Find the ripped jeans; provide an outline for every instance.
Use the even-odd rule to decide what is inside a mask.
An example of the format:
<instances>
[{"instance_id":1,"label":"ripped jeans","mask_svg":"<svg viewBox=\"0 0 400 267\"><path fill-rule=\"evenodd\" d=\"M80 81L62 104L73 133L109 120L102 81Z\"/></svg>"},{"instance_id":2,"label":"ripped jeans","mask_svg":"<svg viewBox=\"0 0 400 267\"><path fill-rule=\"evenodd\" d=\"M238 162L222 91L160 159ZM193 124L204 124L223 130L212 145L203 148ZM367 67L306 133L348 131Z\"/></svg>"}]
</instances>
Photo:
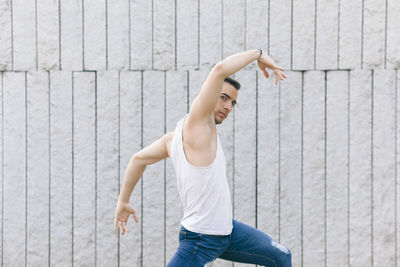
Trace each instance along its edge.
<instances>
[{"instance_id":1,"label":"ripped jeans","mask_svg":"<svg viewBox=\"0 0 400 267\"><path fill-rule=\"evenodd\" d=\"M191 232L182 226L179 235L179 239L180 245L177 251L166 267L184 267L188 266L192 267L209 266L218 258L231 261L237 262L254 264L271 267L284 266L291 266L291 253L287 248L283 246L266 234L255 228L234 220L233 221L233 228L231 234L222 236L214 235L209 235Z\"/></svg>"}]
</instances>

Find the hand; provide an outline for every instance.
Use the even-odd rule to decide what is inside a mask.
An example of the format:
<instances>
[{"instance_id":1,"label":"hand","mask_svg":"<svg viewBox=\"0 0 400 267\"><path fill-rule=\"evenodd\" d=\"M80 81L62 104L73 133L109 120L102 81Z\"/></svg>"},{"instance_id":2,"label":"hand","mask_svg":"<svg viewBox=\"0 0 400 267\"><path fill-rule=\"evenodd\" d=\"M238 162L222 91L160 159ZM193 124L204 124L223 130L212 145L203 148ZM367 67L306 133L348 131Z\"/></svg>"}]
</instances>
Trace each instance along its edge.
<instances>
[{"instance_id":1,"label":"hand","mask_svg":"<svg viewBox=\"0 0 400 267\"><path fill-rule=\"evenodd\" d=\"M274 60L267 55L263 53L258 63L258 67L263 71L265 77L268 78L270 76L267 70L266 69L268 68L272 70L274 74L275 78L275 85L278 83L278 79L283 80L288 77L282 72L284 69L280 67L275 64Z\"/></svg>"},{"instance_id":2,"label":"hand","mask_svg":"<svg viewBox=\"0 0 400 267\"><path fill-rule=\"evenodd\" d=\"M117 223L122 234L123 236L125 232L129 232L129 231L126 226L126 224L130 215L132 214L136 222L138 222L138 217L137 219L136 213L132 206L129 203L118 200L118 201L115 214L114 227L114 231L118 230L117 229Z\"/></svg>"}]
</instances>

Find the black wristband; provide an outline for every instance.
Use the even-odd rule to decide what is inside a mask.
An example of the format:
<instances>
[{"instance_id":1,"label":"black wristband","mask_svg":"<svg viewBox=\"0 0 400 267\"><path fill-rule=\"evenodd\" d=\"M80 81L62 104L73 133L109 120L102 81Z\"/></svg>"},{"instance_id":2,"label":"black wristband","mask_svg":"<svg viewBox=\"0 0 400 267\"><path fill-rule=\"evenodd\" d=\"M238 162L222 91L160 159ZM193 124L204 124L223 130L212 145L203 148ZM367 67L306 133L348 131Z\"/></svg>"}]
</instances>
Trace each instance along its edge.
<instances>
[{"instance_id":1,"label":"black wristband","mask_svg":"<svg viewBox=\"0 0 400 267\"><path fill-rule=\"evenodd\" d=\"M262 53L262 49L258 49L260 50L260 54L257 60L259 63L260 61L260 60Z\"/></svg>"}]
</instances>

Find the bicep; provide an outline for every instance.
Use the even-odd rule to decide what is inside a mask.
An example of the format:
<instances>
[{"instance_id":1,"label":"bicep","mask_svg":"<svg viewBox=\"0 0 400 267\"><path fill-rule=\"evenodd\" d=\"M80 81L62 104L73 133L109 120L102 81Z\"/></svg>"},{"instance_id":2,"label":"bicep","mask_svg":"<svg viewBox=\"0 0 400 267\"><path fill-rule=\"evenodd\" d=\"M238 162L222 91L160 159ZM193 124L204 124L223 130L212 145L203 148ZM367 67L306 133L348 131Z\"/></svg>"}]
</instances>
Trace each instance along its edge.
<instances>
[{"instance_id":1,"label":"bicep","mask_svg":"<svg viewBox=\"0 0 400 267\"><path fill-rule=\"evenodd\" d=\"M151 144L144 148L133 156L133 160L139 161L144 165L149 165L157 162L168 157L169 155L168 156L167 144L170 133L168 133L159 139L155 141Z\"/></svg>"}]
</instances>

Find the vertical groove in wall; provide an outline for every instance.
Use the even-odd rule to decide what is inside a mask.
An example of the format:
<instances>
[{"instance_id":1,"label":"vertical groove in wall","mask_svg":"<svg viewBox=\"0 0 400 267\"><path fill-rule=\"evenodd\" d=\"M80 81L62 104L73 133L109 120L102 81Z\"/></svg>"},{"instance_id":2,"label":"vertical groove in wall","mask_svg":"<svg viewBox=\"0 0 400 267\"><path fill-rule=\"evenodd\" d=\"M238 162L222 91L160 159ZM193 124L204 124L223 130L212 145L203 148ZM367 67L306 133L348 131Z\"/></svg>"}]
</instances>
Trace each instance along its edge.
<instances>
[{"instance_id":1,"label":"vertical groove in wall","mask_svg":"<svg viewBox=\"0 0 400 267\"><path fill-rule=\"evenodd\" d=\"M175 10L174 9L175 14L174 23L174 27L175 31L174 36L174 40L175 44L174 42L175 47L174 51L175 55L174 60L175 66L175 70L177 70L177 0L175 0L174 4Z\"/></svg>"},{"instance_id":2,"label":"vertical groove in wall","mask_svg":"<svg viewBox=\"0 0 400 267\"><path fill-rule=\"evenodd\" d=\"M374 240L374 217L373 219L374 211L374 202L373 193L374 179L373 170L374 172L373 166L374 152L373 148L374 142L374 131L373 133L374 125L374 70L371 70L371 163L370 161L371 169L371 220L371 266L374 266L374 256L373 252Z\"/></svg>"},{"instance_id":3,"label":"vertical groove in wall","mask_svg":"<svg viewBox=\"0 0 400 267\"><path fill-rule=\"evenodd\" d=\"M362 14L361 18L362 16L361 23L361 69L363 69L363 60L364 52L363 54L364 44L363 45L364 38L363 40L364 34L364 0L362 0Z\"/></svg>"},{"instance_id":4,"label":"vertical groove in wall","mask_svg":"<svg viewBox=\"0 0 400 267\"><path fill-rule=\"evenodd\" d=\"M28 211L27 207L28 203L27 204L28 194L28 130L27 109L27 73L26 71L24 72L25 76L25 266L27 266L27 223Z\"/></svg>"},{"instance_id":5,"label":"vertical groove in wall","mask_svg":"<svg viewBox=\"0 0 400 267\"><path fill-rule=\"evenodd\" d=\"M327 71L324 71L325 76L324 79L324 89L325 93L324 100L324 149L324 177L325 175L324 184L324 251L325 255L324 260L324 266L327 266L327 166L327 114Z\"/></svg>"},{"instance_id":6,"label":"vertical groove in wall","mask_svg":"<svg viewBox=\"0 0 400 267\"><path fill-rule=\"evenodd\" d=\"M317 43L317 15L318 11L317 7L317 1L319 0L315 0L315 5L314 22L314 70L316 70L316 59Z\"/></svg>"},{"instance_id":7,"label":"vertical groove in wall","mask_svg":"<svg viewBox=\"0 0 400 267\"><path fill-rule=\"evenodd\" d=\"M164 234L164 238L163 242L164 246L164 267L166 264L166 202L166 159L163 160L164 168L164 212ZM164 71L164 130L164 134L166 134L166 115L167 111L166 106L166 71ZM176 4L176 0L175 0L175 2Z\"/></svg>"},{"instance_id":8,"label":"vertical groove in wall","mask_svg":"<svg viewBox=\"0 0 400 267\"><path fill-rule=\"evenodd\" d=\"M338 28L337 35L338 33L337 44L337 69L339 69L340 52L340 25L341 27L340 20L341 16L340 15L341 4L341 0L338 0Z\"/></svg>"},{"instance_id":9,"label":"vertical groove in wall","mask_svg":"<svg viewBox=\"0 0 400 267\"><path fill-rule=\"evenodd\" d=\"M98 152L97 148L98 142L97 134L98 128L98 115L97 110L98 112L98 105L97 84L97 71L94 72L95 76L95 194L94 199L95 197L95 266L97 266L97 224L98 218L97 205L98 193L97 195L98 189L98 171L97 166Z\"/></svg>"},{"instance_id":10,"label":"vertical groove in wall","mask_svg":"<svg viewBox=\"0 0 400 267\"><path fill-rule=\"evenodd\" d=\"M11 26L11 61L12 69L10 70L14 71L14 40L13 22L13 0L10 0L11 12L10 11L11 15L11 24L10 22Z\"/></svg>"},{"instance_id":11,"label":"vertical groove in wall","mask_svg":"<svg viewBox=\"0 0 400 267\"><path fill-rule=\"evenodd\" d=\"M38 26L37 19L37 0L35 0L35 38L36 52L35 50L36 54L36 70L38 70L38 35L37 24Z\"/></svg>"},{"instance_id":12,"label":"vertical groove in wall","mask_svg":"<svg viewBox=\"0 0 400 267\"><path fill-rule=\"evenodd\" d=\"M119 70L118 72L118 173L118 179L118 193L117 200L120 193L120 171L121 166L120 162L121 156L120 142L121 140L120 136L121 126L121 118L120 120L121 114L121 110L120 91L120 76L121 72ZM118 254L117 252L118 267L120 266L120 236L121 235L117 234L118 239L117 242L117 248Z\"/></svg>"},{"instance_id":13,"label":"vertical groove in wall","mask_svg":"<svg viewBox=\"0 0 400 267\"><path fill-rule=\"evenodd\" d=\"M223 6L224 0L221 0L221 61L224 57L224 52L223 54L224 50L223 48L224 46L224 21L223 10L224 10Z\"/></svg>"},{"instance_id":14,"label":"vertical groove in wall","mask_svg":"<svg viewBox=\"0 0 400 267\"><path fill-rule=\"evenodd\" d=\"M129 70L131 70L131 0L127 0L128 2L128 22L129 26L128 24L129 33L128 31L129 43L128 41L129 45L129 53L128 51L129 57Z\"/></svg>"},{"instance_id":15,"label":"vertical groove in wall","mask_svg":"<svg viewBox=\"0 0 400 267\"><path fill-rule=\"evenodd\" d=\"M290 41L290 69L293 69L293 0L291 0L291 27L290 32L291 30Z\"/></svg>"},{"instance_id":16,"label":"vertical groove in wall","mask_svg":"<svg viewBox=\"0 0 400 267\"><path fill-rule=\"evenodd\" d=\"M49 217L48 224L48 267L50 267L51 257L51 173L51 122L51 101L50 103L51 95L51 88L50 71L47 71L48 75L48 143L49 141L48 150L49 152L48 159L49 173L48 171L49 176L48 183L49 181L48 190L48 203L49 201L48 210L48 219Z\"/></svg>"},{"instance_id":17,"label":"vertical groove in wall","mask_svg":"<svg viewBox=\"0 0 400 267\"><path fill-rule=\"evenodd\" d=\"M152 39L151 43L152 42L151 46L152 48L152 69L154 69L154 0L151 0L151 17L152 27L151 25L152 30L151 35Z\"/></svg>"},{"instance_id":18,"label":"vertical groove in wall","mask_svg":"<svg viewBox=\"0 0 400 267\"><path fill-rule=\"evenodd\" d=\"M243 35L244 39L244 51L248 50L247 49L246 37L247 29L247 0L244 0L244 37Z\"/></svg>"},{"instance_id":19,"label":"vertical groove in wall","mask_svg":"<svg viewBox=\"0 0 400 267\"><path fill-rule=\"evenodd\" d=\"M267 29L268 42L267 47L268 55L270 55L270 0L268 0L268 12L267 10L268 16L268 31Z\"/></svg>"},{"instance_id":20,"label":"vertical groove in wall","mask_svg":"<svg viewBox=\"0 0 400 267\"><path fill-rule=\"evenodd\" d=\"M190 89L189 85L190 87L189 71L186 71L187 87L186 86L187 92L187 113L189 113L189 92L190 94L189 87Z\"/></svg>"},{"instance_id":21,"label":"vertical groove in wall","mask_svg":"<svg viewBox=\"0 0 400 267\"><path fill-rule=\"evenodd\" d=\"M198 44L197 43L198 47L198 53L197 57L198 63L198 69L200 69L200 0L198 0L198 13L197 11L198 21L197 27L198 32L198 36L197 40Z\"/></svg>"},{"instance_id":22,"label":"vertical groove in wall","mask_svg":"<svg viewBox=\"0 0 400 267\"><path fill-rule=\"evenodd\" d=\"M279 83L279 102L278 107L279 105L278 116L278 122L279 120L278 129L279 140L278 143L279 143L278 148L279 146L278 153L278 160L279 164L278 171L278 241L281 242L280 238L281 234L281 148L281 122L282 118L281 109L281 83Z\"/></svg>"},{"instance_id":23,"label":"vertical groove in wall","mask_svg":"<svg viewBox=\"0 0 400 267\"><path fill-rule=\"evenodd\" d=\"M235 216L235 178L235 109L233 109L233 117L232 121L233 121L232 125L233 129L232 128L233 142L233 147L232 164L232 184L233 194L232 207L233 205L232 211L233 219Z\"/></svg>"},{"instance_id":24,"label":"vertical groove in wall","mask_svg":"<svg viewBox=\"0 0 400 267\"><path fill-rule=\"evenodd\" d=\"M2 213L1 220L2 221L1 228L1 238L2 236L1 243L1 266L3 266L4 244L4 72L1 72L1 83L2 101L1 105L2 113L2 140L1 144L2 148L1 154L2 152L2 163L1 161L2 167L2 174L1 172L2 178L2 200L1 204L2 206L1 215Z\"/></svg>"},{"instance_id":25,"label":"vertical groove in wall","mask_svg":"<svg viewBox=\"0 0 400 267\"><path fill-rule=\"evenodd\" d=\"M141 248L140 261L141 267L143 267L143 173L141 179L140 178L141 186ZM143 149L143 105L143 74L144 74L142 69L141 72L141 149Z\"/></svg>"},{"instance_id":26,"label":"vertical groove in wall","mask_svg":"<svg viewBox=\"0 0 400 267\"><path fill-rule=\"evenodd\" d=\"M304 262L303 256L304 252L304 249L303 228L304 216L303 218L304 207L303 202L304 204L303 198L304 200L304 76L305 72L303 70L302 72L302 76L301 95L301 266L303 266Z\"/></svg>"},{"instance_id":27,"label":"vertical groove in wall","mask_svg":"<svg viewBox=\"0 0 400 267\"><path fill-rule=\"evenodd\" d=\"M397 267L398 265L397 259L398 257L397 244L398 244L397 223L397 204L398 206L397 199L397 122L398 124L397 118L397 114L398 110L397 106L398 100L398 93L397 95L398 84L397 79L398 81L398 71L396 68L395 73L395 179L394 183L395 197L395 205L394 209L395 213L395 225L394 223L395 231L395 266Z\"/></svg>"},{"instance_id":28,"label":"vertical groove in wall","mask_svg":"<svg viewBox=\"0 0 400 267\"><path fill-rule=\"evenodd\" d=\"M59 59L58 58L59 64L59 70L63 69L62 68L61 63L61 31L61 5L60 1L62 0L58 0L58 27L59 31L58 34L58 43L59 49L58 53Z\"/></svg>"},{"instance_id":29,"label":"vertical groove in wall","mask_svg":"<svg viewBox=\"0 0 400 267\"><path fill-rule=\"evenodd\" d=\"M348 201L347 210L347 221L348 225L347 232L347 260L349 267L350 265L350 195L350 185L351 187L350 178L350 169L351 165L350 160L350 124L351 126L350 119L350 93L351 87L350 70L347 71L348 77L348 90L347 94L348 98L347 109L347 135L348 133L347 140L347 162L348 166L347 175L347 181L348 185L347 190L347 197Z\"/></svg>"},{"instance_id":30,"label":"vertical groove in wall","mask_svg":"<svg viewBox=\"0 0 400 267\"><path fill-rule=\"evenodd\" d=\"M85 51L84 38L85 40L84 35L85 31L84 22L84 1L86 0L82 0L82 69L85 70Z\"/></svg>"},{"instance_id":31,"label":"vertical groove in wall","mask_svg":"<svg viewBox=\"0 0 400 267\"><path fill-rule=\"evenodd\" d=\"M385 0L385 39L384 56L384 67L386 70L387 66L387 22L388 6L388 0Z\"/></svg>"},{"instance_id":32,"label":"vertical groove in wall","mask_svg":"<svg viewBox=\"0 0 400 267\"><path fill-rule=\"evenodd\" d=\"M256 146L255 165L255 226L257 229L258 225L258 70L255 71L256 77L256 134L255 138L256 140Z\"/></svg>"},{"instance_id":33,"label":"vertical groove in wall","mask_svg":"<svg viewBox=\"0 0 400 267\"><path fill-rule=\"evenodd\" d=\"M72 267L74 266L74 203L74 162L74 152L75 154L74 147L74 129L75 127L74 116L74 73L72 70L71 74L72 78L72 127L72 174L72 186L71 190L72 196L72 233L71 252L71 261Z\"/></svg>"},{"instance_id":34,"label":"vertical groove in wall","mask_svg":"<svg viewBox=\"0 0 400 267\"><path fill-rule=\"evenodd\" d=\"M108 0L105 0L105 25L106 41L105 43L106 47L105 51L106 53L106 70L108 70L108 57L109 53L108 48L109 50L108 41Z\"/></svg>"}]
</instances>

